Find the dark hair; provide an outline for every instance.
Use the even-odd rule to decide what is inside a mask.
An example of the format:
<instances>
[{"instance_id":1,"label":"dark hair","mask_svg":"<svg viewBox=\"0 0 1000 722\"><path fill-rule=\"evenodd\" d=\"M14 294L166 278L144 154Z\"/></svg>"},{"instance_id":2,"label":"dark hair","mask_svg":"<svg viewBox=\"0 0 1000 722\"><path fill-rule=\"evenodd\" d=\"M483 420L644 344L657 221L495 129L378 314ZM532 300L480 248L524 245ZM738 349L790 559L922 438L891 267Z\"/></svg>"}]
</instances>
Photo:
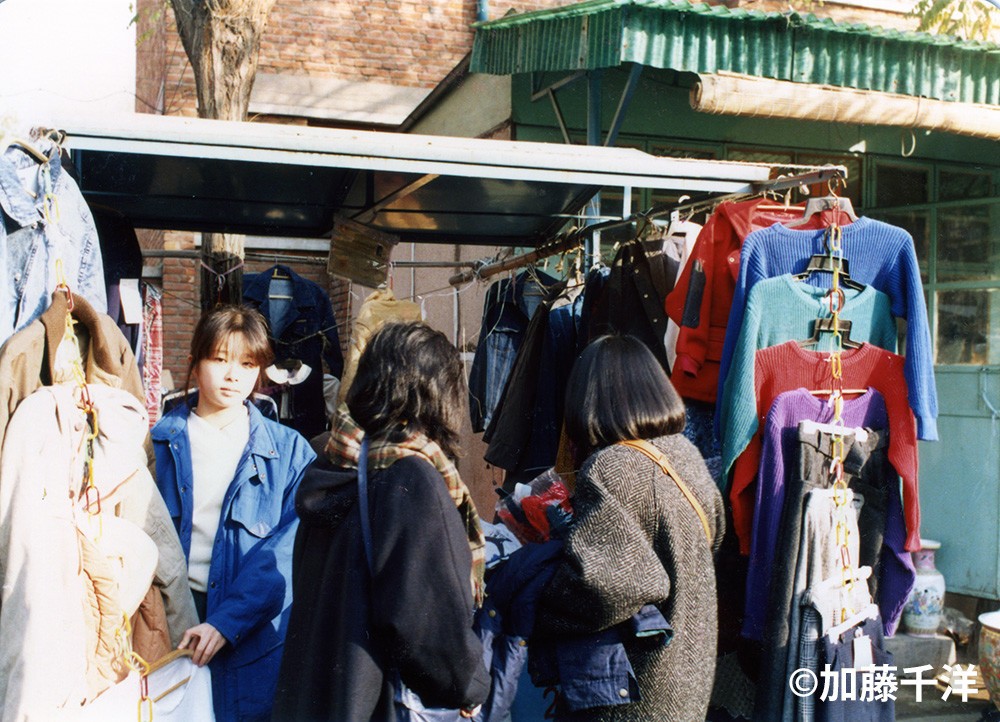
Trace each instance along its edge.
<instances>
[{"instance_id":1,"label":"dark hair","mask_svg":"<svg viewBox=\"0 0 1000 722\"><path fill-rule=\"evenodd\" d=\"M595 450L624 440L653 438L681 432L685 425L685 407L663 369L650 350L639 340L630 336L606 336L592 340L575 361L567 383L565 422L567 434L575 446L580 461Z\"/></svg>"},{"instance_id":2,"label":"dark hair","mask_svg":"<svg viewBox=\"0 0 1000 722\"><path fill-rule=\"evenodd\" d=\"M226 347L232 344L234 336L238 336L242 351L248 354L262 370L270 364L274 357L269 338L267 322L259 312L249 307L232 305L221 305L203 314L196 325L192 338L190 358L187 375L186 387L190 389L191 379L194 369L199 362L210 357L221 347ZM261 384L259 377L255 389Z\"/></svg>"},{"instance_id":3,"label":"dark hair","mask_svg":"<svg viewBox=\"0 0 1000 722\"><path fill-rule=\"evenodd\" d=\"M359 360L356 374L346 396L346 402L352 417L372 437L400 441L413 431L421 432L440 445L448 457L457 458L459 451L459 436L464 412L467 406L467 391L464 366L458 351L443 334L420 322L404 323L385 324L370 339Z\"/></svg>"}]
</instances>

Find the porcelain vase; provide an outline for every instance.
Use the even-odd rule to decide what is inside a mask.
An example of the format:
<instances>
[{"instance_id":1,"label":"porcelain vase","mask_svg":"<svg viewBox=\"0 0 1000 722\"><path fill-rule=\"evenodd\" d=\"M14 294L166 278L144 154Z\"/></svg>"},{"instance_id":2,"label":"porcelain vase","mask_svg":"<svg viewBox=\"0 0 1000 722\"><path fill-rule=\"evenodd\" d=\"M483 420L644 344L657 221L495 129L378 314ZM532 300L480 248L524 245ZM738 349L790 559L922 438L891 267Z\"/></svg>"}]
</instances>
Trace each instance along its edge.
<instances>
[{"instance_id":1,"label":"porcelain vase","mask_svg":"<svg viewBox=\"0 0 1000 722\"><path fill-rule=\"evenodd\" d=\"M981 677L987 688L994 706L1000 709L1000 610L979 615L980 628L978 648L979 652L978 659Z\"/></svg>"},{"instance_id":2,"label":"porcelain vase","mask_svg":"<svg viewBox=\"0 0 1000 722\"><path fill-rule=\"evenodd\" d=\"M940 542L922 538L920 550L911 553L916 571L916 579L904 609L902 620L905 631L915 636L931 636L936 635L944 607L945 585L944 576L935 568L935 554L940 548Z\"/></svg>"}]
</instances>

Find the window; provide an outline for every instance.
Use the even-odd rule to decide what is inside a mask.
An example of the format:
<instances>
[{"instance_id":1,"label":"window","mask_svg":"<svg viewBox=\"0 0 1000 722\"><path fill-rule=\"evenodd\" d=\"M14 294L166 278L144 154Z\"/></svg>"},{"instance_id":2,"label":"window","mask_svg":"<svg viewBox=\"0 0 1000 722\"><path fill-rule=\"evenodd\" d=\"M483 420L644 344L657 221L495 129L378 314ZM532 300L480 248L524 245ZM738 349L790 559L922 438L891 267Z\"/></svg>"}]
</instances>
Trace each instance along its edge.
<instances>
[{"instance_id":1,"label":"window","mask_svg":"<svg viewBox=\"0 0 1000 722\"><path fill-rule=\"evenodd\" d=\"M928 305L936 363L947 365L1000 365L1000 195L998 191L999 169L948 166L943 164L913 163L877 159L872 175L874 207L870 215L906 229L913 236Z\"/></svg>"}]
</instances>

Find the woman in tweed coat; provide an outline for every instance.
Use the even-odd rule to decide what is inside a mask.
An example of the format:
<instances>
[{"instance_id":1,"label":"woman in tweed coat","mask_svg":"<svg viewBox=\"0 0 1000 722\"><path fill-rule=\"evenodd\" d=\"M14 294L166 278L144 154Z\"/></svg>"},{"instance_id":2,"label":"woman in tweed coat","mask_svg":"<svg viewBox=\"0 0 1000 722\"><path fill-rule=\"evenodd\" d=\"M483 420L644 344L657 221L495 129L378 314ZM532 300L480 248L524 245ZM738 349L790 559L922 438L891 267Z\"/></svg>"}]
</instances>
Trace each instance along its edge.
<instances>
[{"instance_id":1,"label":"woman in tweed coat","mask_svg":"<svg viewBox=\"0 0 1000 722\"><path fill-rule=\"evenodd\" d=\"M669 645L645 645L635 640L624 644L636 677L641 699L617 705L596 707L572 714L564 710L559 719L699 722L705 719L714 677L717 634L716 589L713 556L723 537L724 515L721 497L698 450L681 434L685 420L683 404L651 352L639 340L626 336L604 336L591 343L577 359L567 385L566 430L582 462L573 499L576 521L565 542L565 558L540 597L536 630L548 635L583 634L603 630L629 619L646 603L655 604L675 630ZM618 441L646 439L665 455L704 512L708 529L679 487L649 456Z\"/></svg>"}]
</instances>

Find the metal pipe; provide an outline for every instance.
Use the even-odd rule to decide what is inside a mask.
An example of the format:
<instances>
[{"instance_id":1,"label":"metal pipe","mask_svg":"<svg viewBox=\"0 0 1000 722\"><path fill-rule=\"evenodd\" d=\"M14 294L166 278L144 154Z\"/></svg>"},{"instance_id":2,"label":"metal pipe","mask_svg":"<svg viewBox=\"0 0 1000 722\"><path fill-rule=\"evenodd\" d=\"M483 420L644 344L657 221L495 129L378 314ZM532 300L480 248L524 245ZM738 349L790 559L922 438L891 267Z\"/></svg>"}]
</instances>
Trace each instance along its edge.
<instances>
[{"instance_id":1,"label":"metal pipe","mask_svg":"<svg viewBox=\"0 0 1000 722\"><path fill-rule=\"evenodd\" d=\"M486 22L489 18L488 0L477 0L476 10L477 14L477 22Z\"/></svg>"}]
</instances>

